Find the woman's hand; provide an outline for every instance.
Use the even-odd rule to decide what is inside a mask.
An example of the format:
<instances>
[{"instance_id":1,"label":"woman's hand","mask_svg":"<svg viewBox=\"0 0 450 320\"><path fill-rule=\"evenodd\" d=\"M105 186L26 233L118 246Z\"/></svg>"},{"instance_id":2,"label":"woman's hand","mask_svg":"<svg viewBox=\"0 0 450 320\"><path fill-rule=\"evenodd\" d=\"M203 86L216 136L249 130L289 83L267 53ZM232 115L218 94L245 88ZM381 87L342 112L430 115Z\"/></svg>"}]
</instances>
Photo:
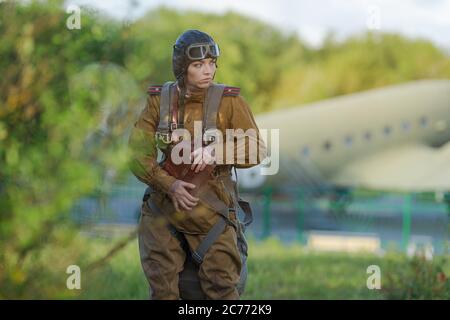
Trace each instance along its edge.
<instances>
[{"instance_id":1,"label":"woman's hand","mask_svg":"<svg viewBox=\"0 0 450 320\"><path fill-rule=\"evenodd\" d=\"M214 148L210 145L209 146L201 147L191 152L191 162L192 160L191 170L195 170L195 174L205 169L206 166L214 164L215 162Z\"/></svg>"},{"instance_id":2,"label":"woman's hand","mask_svg":"<svg viewBox=\"0 0 450 320\"><path fill-rule=\"evenodd\" d=\"M189 211L198 204L199 198L193 196L188 192L186 188L193 189L196 187L195 185L181 180L176 180L171 186L168 193L173 203L176 210L180 212L180 207L185 210Z\"/></svg>"}]
</instances>

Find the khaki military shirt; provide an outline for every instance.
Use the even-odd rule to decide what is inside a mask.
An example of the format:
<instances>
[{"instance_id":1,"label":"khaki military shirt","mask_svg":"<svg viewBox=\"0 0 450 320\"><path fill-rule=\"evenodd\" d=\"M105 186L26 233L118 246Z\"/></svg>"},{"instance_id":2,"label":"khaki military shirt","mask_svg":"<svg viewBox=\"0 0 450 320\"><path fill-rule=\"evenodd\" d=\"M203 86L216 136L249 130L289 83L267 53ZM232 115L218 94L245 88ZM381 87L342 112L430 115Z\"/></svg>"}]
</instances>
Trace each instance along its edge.
<instances>
[{"instance_id":1,"label":"khaki military shirt","mask_svg":"<svg viewBox=\"0 0 450 320\"><path fill-rule=\"evenodd\" d=\"M160 167L157 162L157 151L155 133L159 124L160 94L149 94L146 105L134 126L129 142L132 155L131 169L137 178L160 192L167 193L176 179ZM261 162L266 156L266 150L264 142L259 135L259 131L250 108L243 97L239 95L239 90L233 90L233 93L229 95L225 92L222 98L217 117L217 127L223 134L223 141L226 141L226 129L242 129L244 132L249 129L254 129L258 133L256 137L258 149L255 162L255 156L250 157L249 145L251 137L234 144L234 152L233 163L219 164L220 169L229 169L233 165L237 168L249 168ZM202 121L203 111L203 105L207 89L191 93L185 97L184 126L189 132L194 138L194 121ZM230 198L221 184L215 184L213 180L211 185L222 200L230 203ZM239 155L241 161L238 161L238 148L244 144L245 155ZM223 152L224 159L226 159L227 152L224 147ZM242 156L245 160L242 164Z\"/></svg>"}]
</instances>

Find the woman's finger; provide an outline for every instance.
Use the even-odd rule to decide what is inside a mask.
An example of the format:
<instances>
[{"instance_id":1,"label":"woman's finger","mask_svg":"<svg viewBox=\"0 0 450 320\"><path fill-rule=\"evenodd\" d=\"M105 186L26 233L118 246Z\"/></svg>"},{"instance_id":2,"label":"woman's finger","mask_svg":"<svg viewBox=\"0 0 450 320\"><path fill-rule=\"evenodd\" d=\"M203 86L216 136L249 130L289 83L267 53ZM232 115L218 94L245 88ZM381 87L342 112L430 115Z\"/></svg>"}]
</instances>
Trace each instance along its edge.
<instances>
[{"instance_id":1,"label":"woman's finger","mask_svg":"<svg viewBox=\"0 0 450 320\"><path fill-rule=\"evenodd\" d=\"M202 162L202 159L201 155L197 157L194 160L193 164L191 166L191 170L195 170L195 168L199 166Z\"/></svg>"},{"instance_id":2,"label":"woman's finger","mask_svg":"<svg viewBox=\"0 0 450 320\"><path fill-rule=\"evenodd\" d=\"M179 203L183 209L184 208L186 210L190 211L191 209L191 207L190 207L186 204L184 202L181 198L179 201Z\"/></svg>"},{"instance_id":3,"label":"woman's finger","mask_svg":"<svg viewBox=\"0 0 450 320\"><path fill-rule=\"evenodd\" d=\"M193 202L195 202L195 203L199 201L199 198L192 196L189 192L185 190L186 192L182 194L186 197L186 198Z\"/></svg>"},{"instance_id":4,"label":"woman's finger","mask_svg":"<svg viewBox=\"0 0 450 320\"><path fill-rule=\"evenodd\" d=\"M199 162L201 161L198 161L202 159L197 155L194 155L191 166L191 170L195 170L194 169Z\"/></svg>"},{"instance_id":5,"label":"woman's finger","mask_svg":"<svg viewBox=\"0 0 450 320\"><path fill-rule=\"evenodd\" d=\"M178 212L180 211L177 199L174 197L172 197L172 201L177 212Z\"/></svg>"},{"instance_id":6,"label":"woman's finger","mask_svg":"<svg viewBox=\"0 0 450 320\"><path fill-rule=\"evenodd\" d=\"M190 207L194 207L196 204L196 202L195 201L191 201L186 197L182 199L184 203Z\"/></svg>"}]
</instances>

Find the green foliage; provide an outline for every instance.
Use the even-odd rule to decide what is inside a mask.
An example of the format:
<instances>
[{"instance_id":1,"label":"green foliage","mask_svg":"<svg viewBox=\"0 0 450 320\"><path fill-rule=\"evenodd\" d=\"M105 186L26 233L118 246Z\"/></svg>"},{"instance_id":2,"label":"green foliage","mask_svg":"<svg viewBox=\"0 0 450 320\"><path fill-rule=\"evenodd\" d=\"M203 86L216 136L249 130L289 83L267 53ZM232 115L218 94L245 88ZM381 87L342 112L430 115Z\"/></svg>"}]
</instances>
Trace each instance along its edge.
<instances>
[{"instance_id":1,"label":"green foliage","mask_svg":"<svg viewBox=\"0 0 450 320\"><path fill-rule=\"evenodd\" d=\"M132 121L133 109L129 108L140 96L132 78L126 78L122 69L113 66L123 61L123 51L118 49L117 43L123 43L119 29L115 22L88 15L83 19L82 30L69 31L65 26L67 15L61 8L62 1L48 3L32 2L29 6L12 2L1 2L0 7L2 41L0 47L0 68L2 75L0 90L0 209L0 284L0 297L16 297L27 296L39 280L34 277L44 270L38 255L45 248L53 248L56 253L64 242L66 249L71 252L72 221L68 218L68 212L76 200L93 192L104 179L118 178L126 172L126 143L122 137ZM88 65L103 60L110 62L93 68ZM115 90L123 93L119 96L111 94ZM64 228L69 231L61 233Z\"/></svg>"},{"instance_id":2,"label":"green foliage","mask_svg":"<svg viewBox=\"0 0 450 320\"><path fill-rule=\"evenodd\" d=\"M388 299L437 299L448 300L450 297L450 280L448 274L445 269L449 267L448 257L444 256L435 258L436 261L429 261L423 255L415 256L405 263L400 265L389 264L391 272L387 274L386 285L383 290Z\"/></svg>"},{"instance_id":3,"label":"green foliage","mask_svg":"<svg viewBox=\"0 0 450 320\"><path fill-rule=\"evenodd\" d=\"M313 59L293 65L291 69L284 73L274 102L274 107L281 108L287 105L294 105L370 89L413 80L431 78L450 78L450 58L428 41L422 40L411 40L395 34L373 34L369 33L350 38L341 43L334 42L332 35L328 40L323 48L319 49Z\"/></svg>"}]
</instances>

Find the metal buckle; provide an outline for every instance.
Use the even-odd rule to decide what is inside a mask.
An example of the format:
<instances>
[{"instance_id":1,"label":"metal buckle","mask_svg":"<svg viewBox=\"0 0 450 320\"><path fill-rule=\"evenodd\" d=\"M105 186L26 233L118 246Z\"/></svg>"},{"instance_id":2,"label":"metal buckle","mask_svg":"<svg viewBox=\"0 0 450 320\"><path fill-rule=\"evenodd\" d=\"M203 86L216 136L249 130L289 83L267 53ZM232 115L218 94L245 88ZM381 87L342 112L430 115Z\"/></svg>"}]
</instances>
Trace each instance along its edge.
<instances>
[{"instance_id":1,"label":"metal buckle","mask_svg":"<svg viewBox=\"0 0 450 320\"><path fill-rule=\"evenodd\" d=\"M191 256L195 262L199 265L203 262L203 260L201 256L195 251L192 251L191 254Z\"/></svg>"},{"instance_id":2,"label":"metal buckle","mask_svg":"<svg viewBox=\"0 0 450 320\"><path fill-rule=\"evenodd\" d=\"M169 132L165 133L161 132L157 132L156 134L157 138L162 140L163 142L167 144L171 143L171 133Z\"/></svg>"},{"instance_id":3,"label":"metal buckle","mask_svg":"<svg viewBox=\"0 0 450 320\"><path fill-rule=\"evenodd\" d=\"M177 129L177 123L175 122L171 122L169 126L170 127L170 131L173 131Z\"/></svg>"},{"instance_id":4,"label":"metal buckle","mask_svg":"<svg viewBox=\"0 0 450 320\"><path fill-rule=\"evenodd\" d=\"M236 221L238 220L237 211L234 207L230 207L232 208L228 208L228 218L230 222L230 225L234 225L234 221Z\"/></svg>"},{"instance_id":5,"label":"metal buckle","mask_svg":"<svg viewBox=\"0 0 450 320\"><path fill-rule=\"evenodd\" d=\"M204 138L204 142L209 144L215 141L215 136L213 135L209 135L205 134Z\"/></svg>"}]
</instances>

